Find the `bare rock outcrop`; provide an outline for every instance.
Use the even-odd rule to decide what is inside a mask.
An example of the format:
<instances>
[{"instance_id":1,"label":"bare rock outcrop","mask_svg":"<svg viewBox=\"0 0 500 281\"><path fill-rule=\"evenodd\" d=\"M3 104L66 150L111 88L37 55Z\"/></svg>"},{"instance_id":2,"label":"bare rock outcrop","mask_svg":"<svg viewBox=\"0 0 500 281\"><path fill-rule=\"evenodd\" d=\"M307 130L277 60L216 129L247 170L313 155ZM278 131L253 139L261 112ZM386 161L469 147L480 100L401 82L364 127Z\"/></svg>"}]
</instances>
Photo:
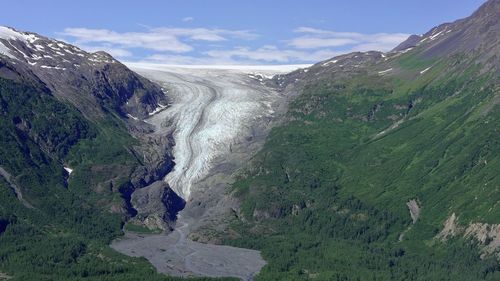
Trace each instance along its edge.
<instances>
[{"instance_id":1,"label":"bare rock outcrop","mask_svg":"<svg viewBox=\"0 0 500 281\"><path fill-rule=\"evenodd\" d=\"M500 258L500 224L476 223L471 223L466 227L459 224L458 221L459 217L453 212L452 215L443 223L444 227L440 233L435 238L445 242L449 238L459 235L467 238L471 238L482 244L482 257L496 253Z\"/></svg>"},{"instance_id":2,"label":"bare rock outcrop","mask_svg":"<svg viewBox=\"0 0 500 281\"><path fill-rule=\"evenodd\" d=\"M143 188L137 189L132 193L131 200L133 207L137 212L137 214L134 218L134 221L142 224L150 229L155 229L170 230L178 212L183 209L185 204L184 200L172 191L166 182L162 181L157 181L150 185Z\"/></svg>"},{"instance_id":3,"label":"bare rock outcrop","mask_svg":"<svg viewBox=\"0 0 500 281\"><path fill-rule=\"evenodd\" d=\"M458 225L458 218L455 213L451 213L453 214L443 223L444 227L440 233L436 236L436 238L441 240L442 241L446 241L449 237L453 237L457 235L463 231L462 227Z\"/></svg>"},{"instance_id":4,"label":"bare rock outcrop","mask_svg":"<svg viewBox=\"0 0 500 281\"><path fill-rule=\"evenodd\" d=\"M414 224L416 223L420 215L420 207L416 199L413 199L407 202L407 203L413 223Z\"/></svg>"},{"instance_id":5,"label":"bare rock outcrop","mask_svg":"<svg viewBox=\"0 0 500 281\"><path fill-rule=\"evenodd\" d=\"M485 254L491 254L500 251L500 224L475 223L471 223L465 230L464 236L473 238L480 242L484 245L483 252Z\"/></svg>"}]
</instances>

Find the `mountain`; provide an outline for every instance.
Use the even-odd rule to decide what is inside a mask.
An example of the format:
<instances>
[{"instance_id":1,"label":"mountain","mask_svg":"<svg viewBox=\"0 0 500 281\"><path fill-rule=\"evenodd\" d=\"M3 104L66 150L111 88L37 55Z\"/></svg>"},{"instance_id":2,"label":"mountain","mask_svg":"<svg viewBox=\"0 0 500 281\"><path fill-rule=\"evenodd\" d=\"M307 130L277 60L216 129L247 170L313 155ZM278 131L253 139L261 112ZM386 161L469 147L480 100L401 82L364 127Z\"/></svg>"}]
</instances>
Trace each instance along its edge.
<instances>
[{"instance_id":1,"label":"mountain","mask_svg":"<svg viewBox=\"0 0 500 281\"><path fill-rule=\"evenodd\" d=\"M256 280L500 280L500 130L499 24L500 0L490 0L468 18L438 26L423 35L414 35L390 52L354 52L323 61L304 69L266 79L263 75L251 74L242 79L251 86L251 80L260 88L279 93L288 109L269 134L262 149L239 169L222 161L202 191L211 202L196 198L189 201L210 225L188 234L186 223L165 240L177 240L173 248L156 241L162 267L176 262L178 257L165 256L172 251L187 263L198 262L200 267L222 267L231 263L204 253L206 263L197 261L192 248L186 253L177 245L186 243L188 237L201 241L217 241L234 246L260 250L267 263ZM144 259L120 255L109 247L109 242L132 229L132 240L149 233L167 232L174 227L175 215L186 203L162 180L174 166L172 124L161 119L161 134L146 119L169 106L170 99L159 86L145 79L104 52L89 53L63 42L6 27L0 28L0 279L25 280L178 280L158 274ZM206 208L214 203L230 210L222 214ZM221 175L221 169L235 171L234 180ZM240 152L230 143L227 153ZM222 179L224 185L214 187L212 183ZM225 201L213 200L223 194ZM217 143L219 132L210 141Z\"/></svg>"},{"instance_id":2,"label":"mountain","mask_svg":"<svg viewBox=\"0 0 500 281\"><path fill-rule=\"evenodd\" d=\"M482 6L470 17L450 23L446 23L438 26L432 29L428 32L420 36L413 35L395 49L395 51L401 51L420 46L421 50L422 56L426 58L437 58L457 54L465 54L476 57L477 62L485 63L498 70L500 62L497 55L500 35L498 12L500 5L500 1L489 1Z\"/></svg>"},{"instance_id":3,"label":"mountain","mask_svg":"<svg viewBox=\"0 0 500 281\"><path fill-rule=\"evenodd\" d=\"M12 277L17 280L136 280L140 277L150 280L171 280L154 272L151 266L143 261L119 255L108 247L110 241L121 234L124 227L138 228L145 231L144 226L169 230L176 208L182 208L184 201L173 193L163 179L173 166L171 151L172 141L168 135L155 135L153 127L141 120L167 107L169 99L159 86L140 76L104 52L88 53L74 46L32 33L22 32L6 27L0 27L0 268L0 279ZM132 193L140 188L142 194L154 192L156 197L133 204ZM155 210L145 210L149 206L156 206Z\"/></svg>"},{"instance_id":4,"label":"mountain","mask_svg":"<svg viewBox=\"0 0 500 281\"><path fill-rule=\"evenodd\" d=\"M128 114L142 118L146 117L161 105L165 105L169 102L161 89L156 85L136 74L105 52L88 53L76 47L63 42L47 38L34 33L20 32L8 27L0 27L0 52L3 56L0 62L3 66L0 75L6 78L24 77L22 79L40 80L59 99L67 101L77 108L91 117L102 114L102 111L113 110L119 113L124 117Z\"/></svg>"},{"instance_id":5,"label":"mountain","mask_svg":"<svg viewBox=\"0 0 500 281\"><path fill-rule=\"evenodd\" d=\"M500 280L500 236L500 141L500 66L498 58L500 51L500 0L487 2L468 18L441 25L420 36L414 35L390 52L357 52L336 57L288 74L276 76L265 83L294 97L282 125L272 130L263 148L240 174L233 187L233 194L241 200L241 207L235 211L232 227L219 235L224 243L261 250L268 264L259 274L260 280Z\"/></svg>"}]
</instances>

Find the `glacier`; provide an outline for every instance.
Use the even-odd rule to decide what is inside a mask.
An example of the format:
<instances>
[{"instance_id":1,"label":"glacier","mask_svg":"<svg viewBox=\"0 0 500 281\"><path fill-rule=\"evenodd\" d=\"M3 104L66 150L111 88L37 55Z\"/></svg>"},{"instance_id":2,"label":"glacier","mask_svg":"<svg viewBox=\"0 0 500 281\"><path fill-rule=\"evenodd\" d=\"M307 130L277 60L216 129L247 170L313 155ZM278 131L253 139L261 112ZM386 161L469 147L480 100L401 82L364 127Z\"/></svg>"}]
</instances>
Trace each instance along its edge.
<instances>
[{"instance_id":1,"label":"glacier","mask_svg":"<svg viewBox=\"0 0 500 281\"><path fill-rule=\"evenodd\" d=\"M230 153L232 145L243 142L245 138L252 138L252 128L254 124L265 123L273 119L275 114L275 110L284 99L279 93L263 85L261 77L271 77L276 74L287 72L299 66L252 67L212 67L199 68L176 66L168 66L141 64L128 64L133 70L169 90L168 94L173 102L169 107L154 114L144 121L155 125L157 133L166 132L173 127L174 131L173 135L175 143L173 153L175 165L173 171L168 174L165 180L176 193L186 201L189 201L193 187L199 181L209 174L214 162Z\"/></svg>"},{"instance_id":2,"label":"glacier","mask_svg":"<svg viewBox=\"0 0 500 281\"><path fill-rule=\"evenodd\" d=\"M265 80L277 74L289 72L300 66L285 66L245 67L239 66L191 67L139 64L126 64L133 70L143 76L159 84L168 96L171 103L167 105L158 105L158 110L143 121L153 125L157 134L171 135L174 141L173 152L175 167L164 179L176 193L186 201L186 207L178 214L174 230L169 234L141 235L127 232L124 238L113 241L111 246L117 251L130 256L144 257L150 261L159 272L177 276L235 277L244 280L251 280L266 263L262 258L259 251L213 244L207 244L192 240L200 229L223 230L224 220L237 204L227 192L234 171L245 164L264 142L266 136L272 126L286 110L287 97L266 85Z\"/></svg>"}]
</instances>

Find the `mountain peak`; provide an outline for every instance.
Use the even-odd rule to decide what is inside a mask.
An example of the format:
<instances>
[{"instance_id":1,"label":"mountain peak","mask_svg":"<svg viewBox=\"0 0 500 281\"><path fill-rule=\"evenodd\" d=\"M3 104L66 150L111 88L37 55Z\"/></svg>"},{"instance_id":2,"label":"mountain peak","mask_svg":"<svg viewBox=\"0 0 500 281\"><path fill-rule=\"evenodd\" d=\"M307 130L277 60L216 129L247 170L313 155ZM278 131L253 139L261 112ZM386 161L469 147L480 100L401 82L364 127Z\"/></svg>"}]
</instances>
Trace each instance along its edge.
<instances>
[{"instance_id":1,"label":"mountain peak","mask_svg":"<svg viewBox=\"0 0 500 281\"><path fill-rule=\"evenodd\" d=\"M19 31L10 27L0 26L0 68L0 77L7 76L7 69L13 69L24 77L35 77L43 81L54 94L60 98L68 100L84 112L91 112L91 115L97 115L101 113L99 109L103 103L118 110L124 115L128 113L139 117L146 117L157 108L159 104L166 104L167 100L164 94L158 86L134 73L107 53L103 51L90 53L68 43L39 35L35 33ZM83 92L87 92L89 96L82 95ZM9 65L6 69L1 65Z\"/></svg>"},{"instance_id":2,"label":"mountain peak","mask_svg":"<svg viewBox=\"0 0 500 281\"><path fill-rule=\"evenodd\" d=\"M413 35L396 47L393 51L400 51L414 47L418 47L422 50L422 54L427 57L437 57L449 55L459 52L464 53L475 52L482 49L482 56L486 58L496 54L499 48L500 28L500 0L490 0L485 3L469 17L450 23L445 23L435 27L423 35Z\"/></svg>"},{"instance_id":3,"label":"mountain peak","mask_svg":"<svg viewBox=\"0 0 500 281\"><path fill-rule=\"evenodd\" d=\"M495 28L498 32L500 20L500 0L491 0L486 2L480 7L469 17L464 20L477 26L481 26L481 32L485 32Z\"/></svg>"},{"instance_id":4,"label":"mountain peak","mask_svg":"<svg viewBox=\"0 0 500 281\"><path fill-rule=\"evenodd\" d=\"M500 11L500 0L491 0L487 1L476 10L471 16L472 17L493 17L498 18L498 14Z\"/></svg>"},{"instance_id":5,"label":"mountain peak","mask_svg":"<svg viewBox=\"0 0 500 281\"><path fill-rule=\"evenodd\" d=\"M12 51L12 45L7 42L14 41L20 41L25 44L29 43L33 43L39 38L33 34L20 32L13 28L5 26L0 26L0 54L8 57L16 59L15 52Z\"/></svg>"},{"instance_id":6,"label":"mountain peak","mask_svg":"<svg viewBox=\"0 0 500 281\"><path fill-rule=\"evenodd\" d=\"M0 38L7 40L18 40L27 41L31 43L32 43L38 39L38 37L34 34L33 33L21 32L11 27L5 26L0 26Z\"/></svg>"}]
</instances>

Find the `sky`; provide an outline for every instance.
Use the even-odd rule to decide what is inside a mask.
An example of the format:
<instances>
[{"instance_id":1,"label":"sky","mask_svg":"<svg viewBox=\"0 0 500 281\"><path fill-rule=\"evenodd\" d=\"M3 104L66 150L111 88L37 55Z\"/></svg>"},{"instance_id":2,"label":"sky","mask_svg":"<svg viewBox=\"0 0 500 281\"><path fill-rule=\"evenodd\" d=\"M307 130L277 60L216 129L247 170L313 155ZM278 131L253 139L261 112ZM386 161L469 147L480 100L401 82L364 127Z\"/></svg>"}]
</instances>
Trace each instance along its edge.
<instances>
[{"instance_id":1,"label":"sky","mask_svg":"<svg viewBox=\"0 0 500 281\"><path fill-rule=\"evenodd\" d=\"M436 25L468 16L482 4L485 0L420 0L416 1L394 0L257 0L245 1L231 0L171 0L113 1L99 0L73 1L61 0L43 1L14 0L3 2L0 23L23 31L30 31L74 44L88 51L105 50L122 61L170 64L218 65L241 64L290 64L313 63L347 52L375 50L387 52L412 34L423 34Z\"/></svg>"}]
</instances>

